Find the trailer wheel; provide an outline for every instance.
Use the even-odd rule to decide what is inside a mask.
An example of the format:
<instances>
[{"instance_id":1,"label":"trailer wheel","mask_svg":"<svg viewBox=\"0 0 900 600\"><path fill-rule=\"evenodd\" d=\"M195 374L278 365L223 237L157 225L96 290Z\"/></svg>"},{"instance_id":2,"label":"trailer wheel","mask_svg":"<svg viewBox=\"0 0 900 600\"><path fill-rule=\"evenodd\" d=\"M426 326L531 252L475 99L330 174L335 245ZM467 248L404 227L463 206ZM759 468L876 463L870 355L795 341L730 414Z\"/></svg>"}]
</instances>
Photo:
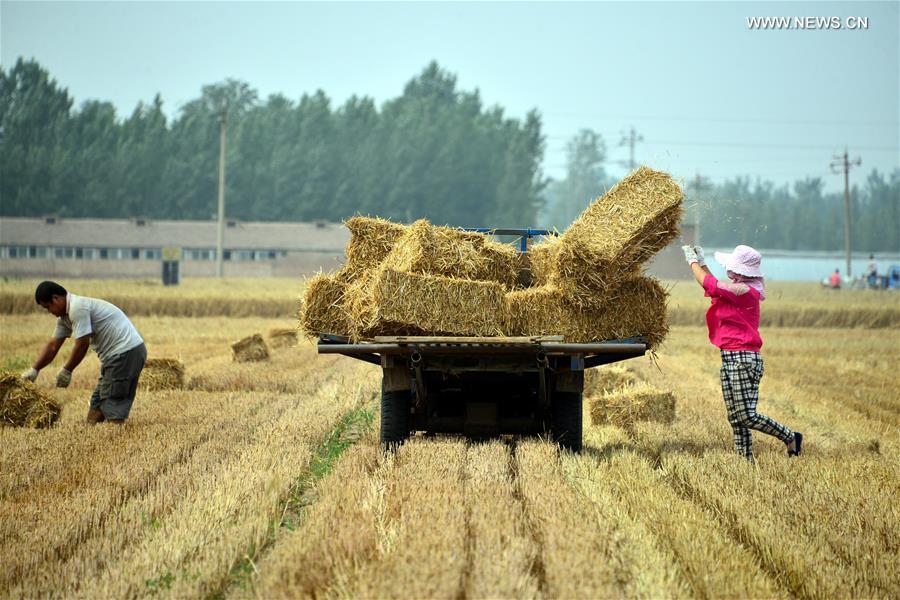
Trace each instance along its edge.
<instances>
[{"instance_id":1,"label":"trailer wheel","mask_svg":"<svg viewBox=\"0 0 900 600\"><path fill-rule=\"evenodd\" d=\"M394 448L406 440L410 436L409 423L411 395L410 391L398 391L388 392L382 391L381 405L380 438L383 448Z\"/></svg>"},{"instance_id":2,"label":"trailer wheel","mask_svg":"<svg viewBox=\"0 0 900 600\"><path fill-rule=\"evenodd\" d=\"M552 409L551 432L553 439L563 448L576 452L580 452L582 448L582 394L570 392L555 392L552 399Z\"/></svg>"}]
</instances>

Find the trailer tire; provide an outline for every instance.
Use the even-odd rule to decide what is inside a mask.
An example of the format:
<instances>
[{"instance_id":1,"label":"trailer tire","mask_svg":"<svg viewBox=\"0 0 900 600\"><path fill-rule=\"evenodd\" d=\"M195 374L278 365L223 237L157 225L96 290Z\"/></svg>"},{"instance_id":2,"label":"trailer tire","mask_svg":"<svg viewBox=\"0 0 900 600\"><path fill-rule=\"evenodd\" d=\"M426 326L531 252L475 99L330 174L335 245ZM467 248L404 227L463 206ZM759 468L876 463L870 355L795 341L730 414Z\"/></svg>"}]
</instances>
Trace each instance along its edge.
<instances>
[{"instance_id":1,"label":"trailer tire","mask_svg":"<svg viewBox=\"0 0 900 600\"><path fill-rule=\"evenodd\" d=\"M571 392L557 392L553 394L551 420L551 434L553 438L562 448L576 452L580 452L582 448L582 423L583 419L582 406L582 394Z\"/></svg>"},{"instance_id":2,"label":"trailer tire","mask_svg":"<svg viewBox=\"0 0 900 600\"><path fill-rule=\"evenodd\" d=\"M382 446L388 450L396 447L408 439L410 431L409 425L411 394L409 390L400 391L382 392L381 402L380 439Z\"/></svg>"}]
</instances>

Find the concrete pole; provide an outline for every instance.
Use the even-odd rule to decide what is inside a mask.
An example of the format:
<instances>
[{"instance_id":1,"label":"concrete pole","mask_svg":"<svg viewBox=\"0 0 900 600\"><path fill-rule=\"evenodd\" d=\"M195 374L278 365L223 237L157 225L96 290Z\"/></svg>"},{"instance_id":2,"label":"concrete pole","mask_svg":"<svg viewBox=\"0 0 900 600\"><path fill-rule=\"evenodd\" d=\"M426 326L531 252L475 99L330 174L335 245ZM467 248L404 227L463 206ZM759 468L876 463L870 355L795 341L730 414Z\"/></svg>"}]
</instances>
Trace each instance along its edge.
<instances>
[{"instance_id":1,"label":"concrete pole","mask_svg":"<svg viewBox=\"0 0 900 600\"><path fill-rule=\"evenodd\" d=\"M216 264L216 276L220 278L223 277L223 257L224 251L223 247L224 235L224 213L225 205L224 201L225 189L225 154L227 119L227 108L221 112L220 125L219 173L218 186L218 208L217 231Z\"/></svg>"},{"instance_id":2,"label":"concrete pole","mask_svg":"<svg viewBox=\"0 0 900 600\"><path fill-rule=\"evenodd\" d=\"M861 159L858 157L852 161L850 159L846 148L842 156L836 156L830 166L834 173L840 173L839 169L843 170L845 185L845 205L844 209L846 268L846 272L845 277L849 280L852 275L852 265L851 261L852 257L851 226L851 212L849 186L849 172L852 167L861 165Z\"/></svg>"},{"instance_id":3,"label":"concrete pole","mask_svg":"<svg viewBox=\"0 0 900 600\"><path fill-rule=\"evenodd\" d=\"M849 163L847 149L843 155L844 167L845 191L845 205L844 209L845 223L845 241L846 263L846 277L849 279L852 275L852 266L851 259L852 255L851 230L851 216L849 186Z\"/></svg>"}]
</instances>

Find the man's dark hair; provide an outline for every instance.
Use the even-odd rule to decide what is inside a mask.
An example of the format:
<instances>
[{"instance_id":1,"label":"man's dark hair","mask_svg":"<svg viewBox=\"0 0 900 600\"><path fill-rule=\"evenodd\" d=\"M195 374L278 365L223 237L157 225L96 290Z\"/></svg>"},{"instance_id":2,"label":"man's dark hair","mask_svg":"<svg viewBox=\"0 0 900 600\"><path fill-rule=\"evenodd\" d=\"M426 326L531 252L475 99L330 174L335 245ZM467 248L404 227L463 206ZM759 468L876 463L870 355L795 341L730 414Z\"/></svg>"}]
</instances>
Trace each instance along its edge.
<instances>
[{"instance_id":1,"label":"man's dark hair","mask_svg":"<svg viewBox=\"0 0 900 600\"><path fill-rule=\"evenodd\" d=\"M39 304L52 302L53 295L66 296L67 290L57 283L52 281L42 281L37 287L35 293L35 301Z\"/></svg>"}]
</instances>

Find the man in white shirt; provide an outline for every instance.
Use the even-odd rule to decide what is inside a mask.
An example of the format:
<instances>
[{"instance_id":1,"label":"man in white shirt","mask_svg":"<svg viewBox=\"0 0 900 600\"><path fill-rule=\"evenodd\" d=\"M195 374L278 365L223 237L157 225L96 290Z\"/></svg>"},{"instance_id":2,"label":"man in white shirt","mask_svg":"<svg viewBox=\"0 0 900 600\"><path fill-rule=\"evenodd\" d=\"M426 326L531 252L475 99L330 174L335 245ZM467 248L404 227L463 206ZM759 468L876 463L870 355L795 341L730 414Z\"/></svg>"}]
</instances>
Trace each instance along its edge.
<instances>
[{"instance_id":1,"label":"man in white shirt","mask_svg":"<svg viewBox=\"0 0 900 600\"><path fill-rule=\"evenodd\" d=\"M34 381L41 369L51 363L68 337L74 337L74 348L56 380L57 387L67 387L71 381L72 371L81 363L89 348L93 347L101 362L101 375L92 395L87 420L92 424L103 421L121 424L127 419L134 400L139 377L145 363L147 354L143 339L127 316L117 307L106 301L72 294L56 282L46 281L36 286L35 301L58 319L52 339L48 341L31 368L21 374L23 378Z\"/></svg>"}]
</instances>

